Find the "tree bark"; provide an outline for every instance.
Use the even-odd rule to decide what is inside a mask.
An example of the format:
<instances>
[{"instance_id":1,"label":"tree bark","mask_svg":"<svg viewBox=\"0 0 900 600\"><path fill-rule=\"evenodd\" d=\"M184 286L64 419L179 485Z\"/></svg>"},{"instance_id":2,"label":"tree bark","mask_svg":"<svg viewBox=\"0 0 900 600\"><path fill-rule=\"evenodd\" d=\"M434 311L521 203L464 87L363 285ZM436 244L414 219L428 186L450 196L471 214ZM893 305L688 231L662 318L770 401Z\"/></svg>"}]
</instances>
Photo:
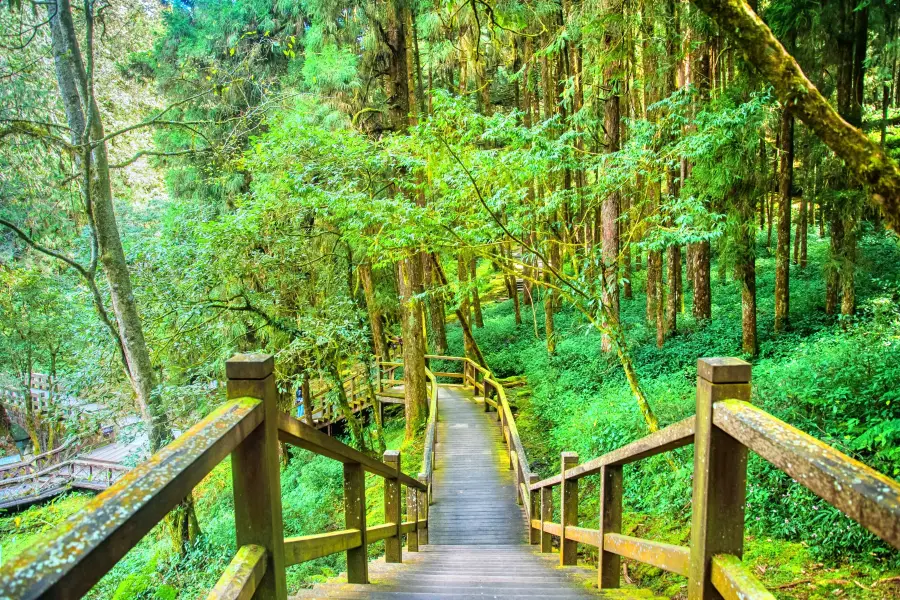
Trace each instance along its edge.
<instances>
[{"instance_id":1,"label":"tree bark","mask_svg":"<svg viewBox=\"0 0 900 600\"><path fill-rule=\"evenodd\" d=\"M478 289L477 266L477 260L473 255L469 260L470 279L472 291L472 304L474 315L475 326L479 328L484 328L484 322L482 309Z\"/></svg>"},{"instance_id":2,"label":"tree bark","mask_svg":"<svg viewBox=\"0 0 900 600\"><path fill-rule=\"evenodd\" d=\"M790 305L789 282L790 260L791 208L791 192L793 184L794 138L794 125L792 116L789 108L784 108L782 112L780 137L782 146L779 182L779 216L776 253L775 297L775 315L774 328L776 332L782 332L789 324Z\"/></svg>"},{"instance_id":3,"label":"tree bark","mask_svg":"<svg viewBox=\"0 0 900 600\"><path fill-rule=\"evenodd\" d=\"M382 314L377 302L375 291L374 276L371 264L367 262L363 262L358 268L359 276L363 287L366 303L373 343L374 354L384 360L389 359L389 354L382 321Z\"/></svg>"},{"instance_id":4,"label":"tree bark","mask_svg":"<svg viewBox=\"0 0 900 600\"><path fill-rule=\"evenodd\" d=\"M422 303L416 296L422 292L423 284L422 259L417 253L401 260L399 281L400 285L403 345L404 379L404 390L406 417L405 439L410 440L414 438L427 417L427 400L425 366L425 343L423 333L424 320Z\"/></svg>"},{"instance_id":5,"label":"tree bark","mask_svg":"<svg viewBox=\"0 0 900 600\"><path fill-rule=\"evenodd\" d=\"M429 322L429 346L432 353L445 356L448 350L448 345L446 333L446 305L444 297L444 293L434 272L433 264L429 256L422 254L426 285L428 290L427 303Z\"/></svg>"},{"instance_id":6,"label":"tree bark","mask_svg":"<svg viewBox=\"0 0 900 600\"><path fill-rule=\"evenodd\" d=\"M616 191L604 197L601 210L602 232L602 287L601 300L608 308L608 312L619 322L618 262L620 242L619 238L620 194ZM604 74L607 93L604 105L604 121L606 153L616 153L620 147L620 106L619 79L621 75L621 64L616 55L615 46L620 43L618 27L607 25L603 39L603 49L609 56ZM622 4L616 0L611 0L607 6L607 13L612 16L611 23L622 16ZM601 343L602 351L608 352L613 348L609 334L603 334Z\"/></svg>"}]
</instances>

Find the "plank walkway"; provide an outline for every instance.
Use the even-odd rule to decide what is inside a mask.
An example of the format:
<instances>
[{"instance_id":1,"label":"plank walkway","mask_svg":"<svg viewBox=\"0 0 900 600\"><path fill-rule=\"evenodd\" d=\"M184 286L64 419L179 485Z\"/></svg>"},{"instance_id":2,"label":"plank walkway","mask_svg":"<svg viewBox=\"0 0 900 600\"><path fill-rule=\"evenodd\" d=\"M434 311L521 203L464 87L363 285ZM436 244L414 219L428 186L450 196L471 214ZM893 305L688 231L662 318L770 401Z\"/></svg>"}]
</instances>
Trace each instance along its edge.
<instances>
[{"instance_id":1,"label":"plank walkway","mask_svg":"<svg viewBox=\"0 0 900 600\"><path fill-rule=\"evenodd\" d=\"M503 464L505 453L495 414L483 412L483 405L473 400L471 391L443 385L439 393L439 417L434 476L433 499L429 516L429 545L420 546L420 552L403 552L403 564L387 564L381 559L369 563L370 584L347 584L345 576L300 593L293 599L322 598L405 600L484 598L551 598L556 599L647 598L653 595L645 591L598 592L587 588L596 578L596 569L558 568L558 555L540 554L526 541L526 523L523 508L517 505L512 471Z\"/></svg>"}]
</instances>

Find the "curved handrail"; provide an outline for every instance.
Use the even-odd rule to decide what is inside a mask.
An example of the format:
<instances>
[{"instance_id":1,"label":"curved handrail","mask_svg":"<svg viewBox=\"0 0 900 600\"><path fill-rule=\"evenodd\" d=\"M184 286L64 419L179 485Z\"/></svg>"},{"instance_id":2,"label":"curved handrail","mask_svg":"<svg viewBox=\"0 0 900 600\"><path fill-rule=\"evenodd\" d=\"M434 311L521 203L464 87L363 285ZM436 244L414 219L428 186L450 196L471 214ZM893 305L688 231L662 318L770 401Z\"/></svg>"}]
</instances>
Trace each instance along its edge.
<instances>
[{"instance_id":1,"label":"curved handrail","mask_svg":"<svg viewBox=\"0 0 900 600\"><path fill-rule=\"evenodd\" d=\"M438 392L439 388L436 377L430 369L426 367L426 376L430 384L429 399L429 414L426 429L425 441L423 451L423 474L428 490L428 497L430 502L431 498L435 447L437 439L438 403Z\"/></svg>"}]
</instances>

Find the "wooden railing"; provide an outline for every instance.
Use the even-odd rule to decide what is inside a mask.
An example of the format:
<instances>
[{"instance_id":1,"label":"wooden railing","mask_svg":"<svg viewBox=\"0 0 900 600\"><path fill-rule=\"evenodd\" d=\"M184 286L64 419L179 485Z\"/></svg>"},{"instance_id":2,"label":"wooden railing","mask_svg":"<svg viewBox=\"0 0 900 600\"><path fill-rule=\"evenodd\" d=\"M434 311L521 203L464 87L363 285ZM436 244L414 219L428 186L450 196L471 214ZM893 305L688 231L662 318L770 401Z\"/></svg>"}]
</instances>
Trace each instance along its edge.
<instances>
[{"instance_id":1,"label":"wooden railing","mask_svg":"<svg viewBox=\"0 0 900 600\"><path fill-rule=\"evenodd\" d=\"M755 452L893 546L900 549L900 484L750 404L751 365L738 359L714 358L698 360L696 415L581 465L575 453L562 453L560 474L530 485L529 516L532 543L539 543L543 552L550 552L552 538L559 538L561 565L575 564L577 543L593 546L599 549L598 582L601 589L619 587L621 557L633 559L688 578L688 598L765 599L774 598L751 572L742 565L748 449ZM690 547L680 546L622 535L622 466L665 452L694 443L694 465ZM599 475L601 483L599 529L589 529L578 526L578 480L590 475ZM560 486L560 523L553 523L552 487Z\"/></svg>"},{"instance_id":2,"label":"wooden railing","mask_svg":"<svg viewBox=\"0 0 900 600\"><path fill-rule=\"evenodd\" d=\"M211 593L209 598L258 598L284 600L287 596L285 566L340 552L346 552L348 580L353 583L368 582L367 545L385 539L387 561L398 562L402 559L401 538L405 533L409 550L416 551L420 539L427 539L428 511L425 483L401 473L399 452L388 451L381 462L347 446L291 416L278 412L272 356L239 355L226 363L228 401L159 452L127 474L85 505L84 509L57 529L55 535L30 547L0 567L1 595L13 598L80 598L158 523L221 461L230 454L238 552ZM295 445L344 463L345 530L288 539L283 538L279 450L279 441ZM385 524L370 527L366 525L365 471L384 477ZM402 506L402 487L407 489L405 519Z\"/></svg>"},{"instance_id":3,"label":"wooden railing","mask_svg":"<svg viewBox=\"0 0 900 600\"><path fill-rule=\"evenodd\" d=\"M60 446L54 449L31 457L23 461L8 464L0 467L0 482L30 474L45 469L53 464L61 462L77 453L81 448L81 439L77 437L73 437L65 442Z\"/></svg>"},{"instance_id":4,"label":"wooden railing","mask_svg":"<svg viewBox=\"0 0 900 600\"><path fill-rule=\"evenodd\" d=\"M355 413L371 405L367 380L370 374L363 372L349 374L341 382L351 410ZM310 402L316 421L316 428L322 428L328 426L344 418L340 411L334 404L327 401L327 395L333 388L325 387L311 394Z\"/></svg>"},{"instance_id":5,"label":"wooden railing","mask_svg":"<svg viewBox=\"0 0 900 600\"><path fill-rule=\"evenodd\" d=\"M58 494L73 488L95 490L105 490L129 471L129 467L104 461L83 459L70 459L27 474L0 481L0 508L14 507L32 503Z\"/></svg>"}]
</instances>

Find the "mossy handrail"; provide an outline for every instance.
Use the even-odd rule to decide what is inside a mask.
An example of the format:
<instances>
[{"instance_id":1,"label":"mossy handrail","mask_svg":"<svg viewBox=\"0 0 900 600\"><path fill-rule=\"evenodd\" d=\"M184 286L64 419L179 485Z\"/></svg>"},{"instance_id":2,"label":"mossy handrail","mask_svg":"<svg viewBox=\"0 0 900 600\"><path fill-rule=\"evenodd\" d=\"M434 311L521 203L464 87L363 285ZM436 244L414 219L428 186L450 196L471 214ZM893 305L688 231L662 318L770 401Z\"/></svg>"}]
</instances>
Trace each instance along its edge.
<instances>
[{"instance_id":1,"label":"mossy handrail","mask_svg":"<svg viewBox=\"0 0 900 600\"><path fill-rule=\"evenodd\" d=\"M427 484L401 473L399 452L386 452L384 463L357 451L278 410L271 355L239 355L226 362L228 401L93 499L41 543L34 544L0 567L0 597L18 599L55 598L79 598L85 594L217 465L230 454L238 552L209 596L218 599L254 598L286 600L285 566L336 552L347 551L348 577L354 583L368 582L366 544L385 538L388 560L399 561L401 536L406 533L410 550L418 549L418 539L428 531ZM344 463L345 530L304 538L284 539L281 501L279 439ZM365 471L385 478L385 518L390 520L383 525L365 527ZM401 518L401 486L407 487L406 519Z\"/></svg>"},{"instance_id":2,"label":"mossy handrail","mask_svg":"<svg viewBox=\"0 0 900 600\"><path fill-rule=\"evenodd\" d=\"M551 536L559 539L561 564L574 564L577 542L599 548L598 585L602 589L619 587L620 557L626 557L687 577L689 599L715 598L759 600L775 598L740 561L743 548L747 453L752 450L896 548L900 548L900 484L750 404L750 364L733 358L710 358L698 360L697 414L579 466L574 453L563 453L561 473L531 484L531 542L541 544L542 551L551 552ZM691 539L689 548L622 535L622 465L694 443L694 462ZM578 527L578 480L589 475L600 475L600 529ZM551 522L553 512L551 488L561 486L561 523Z\"/></svg>"}]
</instances>

